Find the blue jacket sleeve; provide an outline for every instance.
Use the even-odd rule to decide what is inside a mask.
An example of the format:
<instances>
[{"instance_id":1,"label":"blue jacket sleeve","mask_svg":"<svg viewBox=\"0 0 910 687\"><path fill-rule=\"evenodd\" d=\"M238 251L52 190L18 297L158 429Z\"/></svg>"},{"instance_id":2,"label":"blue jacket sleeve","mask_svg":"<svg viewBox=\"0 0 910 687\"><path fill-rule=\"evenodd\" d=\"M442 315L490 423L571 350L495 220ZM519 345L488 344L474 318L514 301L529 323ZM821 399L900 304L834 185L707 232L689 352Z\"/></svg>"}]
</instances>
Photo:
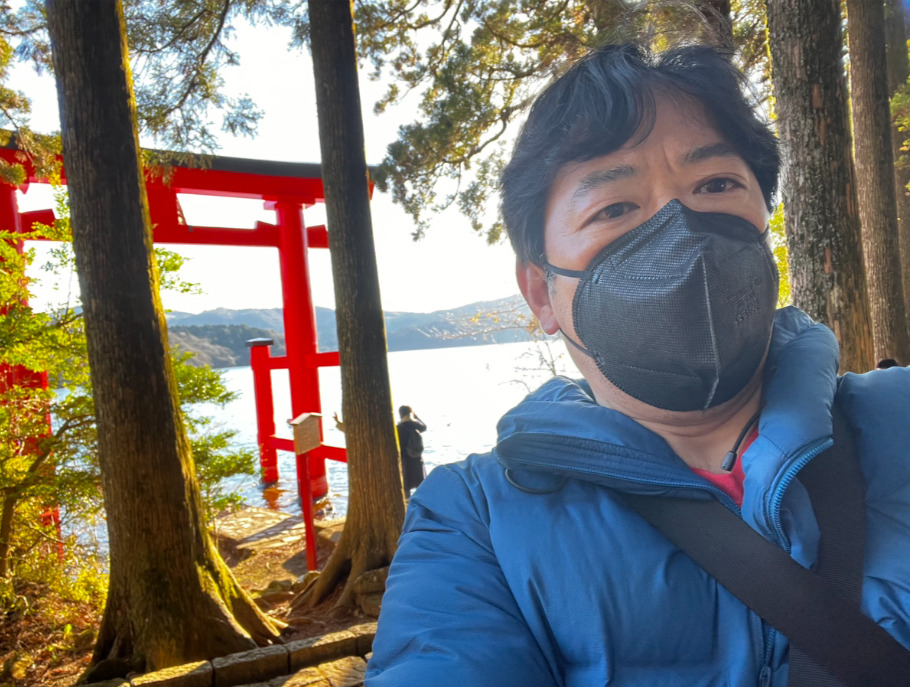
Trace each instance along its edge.
<instances>
[{"instance_id":1,"label":"blue jacket sleeve","mask_svg":"<svg viewBox=\"0 0 910 687\"><path fill-rule=\"evenodd\" d=\"M489 517L482 489L468 464L436 467L411 500L403 532L390 572L366 679L366 687L467 687L522 685L526 687L554 687L560 683L553 676L516 603L498 563L489 536Z\"/></svg>"}]
</instances>

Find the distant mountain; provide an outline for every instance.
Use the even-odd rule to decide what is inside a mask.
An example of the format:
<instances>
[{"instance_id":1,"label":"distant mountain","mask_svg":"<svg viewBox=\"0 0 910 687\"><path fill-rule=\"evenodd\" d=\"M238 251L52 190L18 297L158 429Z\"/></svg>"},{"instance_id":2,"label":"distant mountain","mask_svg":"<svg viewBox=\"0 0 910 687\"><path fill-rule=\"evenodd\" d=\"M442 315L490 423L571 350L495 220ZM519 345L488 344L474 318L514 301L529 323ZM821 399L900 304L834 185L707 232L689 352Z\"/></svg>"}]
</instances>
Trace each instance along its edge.
<instances>
[{"instance_id":1,"label":"distant mountain","mask_svg":"<svg viewBox=\"0 0 910 687\"><path fill-rule=\"evenodd\" d=\"M223 308L219 308L196 314L179 312L171 312L166 315L169 326L232 325L244 325L255 328L280 332L283 328L282 312L281 308L263 309L241 309L235 310Z\"/></svg>"},{"instance_id":2,"label":"distant mountain","mask_svg":"<svg viewBox=\"0 0 910 687\"><path fill-rule=\"evenodd\" d=\"M531 339L527 328L533 320L529 310L521 295L474 303L453 309L428 313L388 312L384 314L388 349L394 351L451 347L522 341ZM284 355L284 343L282 310L278 308L233 310L220 308L196 314L171 311L167 316L171 341L183 350L193 352L199 362L217 367L229 367L249 364L249 353L245 342L254 338L273 338L272 355ZM337 351L337 334L334 310L315 307L318 344L320 351Z\"/></svg>"},{"instance_id":3,"label":"distant mountain","mask_svg":"<svg viewBox=\"0 0 910 687\"><path fill-rule=\"evenodd\" d=\"M249 364L249 349L246 342L258 338L271 338L275 342L270 352L273 356L285 355L284 336L273 331L248 326L244 324L207 324L203 325L183 325L169 326L169 340L172 345L176 345L183 351L195 353L192 362L217 368L240 366Z\"/></svg>"}]
</instances>

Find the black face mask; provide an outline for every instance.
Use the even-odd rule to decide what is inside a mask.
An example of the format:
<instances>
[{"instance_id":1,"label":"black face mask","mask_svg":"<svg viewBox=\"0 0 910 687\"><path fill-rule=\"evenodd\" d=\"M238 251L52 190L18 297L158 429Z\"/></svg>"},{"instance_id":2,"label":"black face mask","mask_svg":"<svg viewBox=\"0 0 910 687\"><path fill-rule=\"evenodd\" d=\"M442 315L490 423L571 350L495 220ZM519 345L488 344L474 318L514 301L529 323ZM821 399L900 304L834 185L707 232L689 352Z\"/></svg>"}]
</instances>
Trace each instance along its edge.
<instances>
[{"instance_id":1,"label":"black face mask","mask_svg":"<svg viewBox=\"0 0 910 687\"><path fill-rule=\"evenodd\" d=\"M726 402L742 390L758 369L768 344L778 297L778 272L764 233L742 218L727 214L695 212L674 199L641 225L601 249L584 272L546 266L556 274L579 279L573 302L574 326L581 343L565 338L594 360L602 374L621 391L652 406L673 411L703 410Z\"/></svg>"}]
</instances>

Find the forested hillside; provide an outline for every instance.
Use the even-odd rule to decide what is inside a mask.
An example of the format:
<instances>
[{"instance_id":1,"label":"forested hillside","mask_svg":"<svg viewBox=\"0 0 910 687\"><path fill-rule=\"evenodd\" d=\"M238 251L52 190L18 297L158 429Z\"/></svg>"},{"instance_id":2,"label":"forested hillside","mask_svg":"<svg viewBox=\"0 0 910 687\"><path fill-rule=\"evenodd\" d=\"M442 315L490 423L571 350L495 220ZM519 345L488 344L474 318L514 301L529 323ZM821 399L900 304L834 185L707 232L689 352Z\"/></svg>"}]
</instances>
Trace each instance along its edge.
<instances>
[{"instance_id":1,"label":"forested hillside","mask_svg":"<svg viewBox=\"0 0 910 687\"><path fill-rule=\"evenodd\" d=\"M249 364L249 355L246 341L257 338L272 338L275 342L272 348L272 355L285 355L284 336L271 330L256 328L243 324L208 324L204 325L176 326L169 329L169 342L181 349L196 354L188 361L196 366L208 365L215 368L240 366Z\"/></svg>"},{"instance_id":2,"label":"forested hillside","mask_svg":"<svg viewBox=\"0 0 910 687\"><path fill-rule=\"evenodd\" d=\"M393 351L504 343L531 339L531 319L525 303L518 295L504 299L474 303L457 308L426 313L388 312L384 313L388 350ZM192 362L218 368L249 365L248 340L255 338L273 338L272 355L284 355L285 349L281 309L255 309L233 310L220 308L196 314L173 312L168 314L170 342L181 349L196 354ZM319 350L324 351L338 350L334 310L316 307L316 316Z\"/></svg>"}]
</instances>

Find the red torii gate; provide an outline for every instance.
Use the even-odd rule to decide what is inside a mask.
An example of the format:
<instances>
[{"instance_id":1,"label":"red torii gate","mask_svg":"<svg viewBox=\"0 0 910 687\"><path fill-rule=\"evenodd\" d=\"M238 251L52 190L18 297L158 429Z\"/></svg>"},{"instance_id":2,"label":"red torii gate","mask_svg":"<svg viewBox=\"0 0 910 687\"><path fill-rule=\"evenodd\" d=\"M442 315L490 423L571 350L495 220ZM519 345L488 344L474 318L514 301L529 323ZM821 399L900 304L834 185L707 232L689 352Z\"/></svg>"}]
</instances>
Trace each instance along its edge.
<instances>
[{"instance_id":1,"label":"red torii gate","mask_svg":"<svg viewBox=\"0 0 910 687\"><path fill-rule=\"evenodd\" d=\"M146 186L155 242L165 243L273 247L278 249L283 297L283 314L287 356L270 358L267 349L252 348L256 394L258 438L263 483L278 480L276 449L294 451L293 439L276 436L270 383L263 382L271 369L289 369L292 414L296 417L311 413L318 421L319 445L297 457L299 495L307 520L308 560L315 569L315 540L309 542L312 531L312 502L328 492L325 459L347 461L345 448L323 445L318 368L339 365L338 352L318 352L315 314L311 293L307 252L311 248L329 248L326 226L304 226L303 209L325 200L319 164L277 162L218 156L190 156L189 165L175 165L162 174L160 168L146 171ZM263 200L266 209L275 210L277 223L257 222L253 230L187 225L177 198L178 193ZM51 224L55 218L51 209L21 213L18 209L14 186L0 183L0 225L20 233L31 231L34 223ZM22 164L22 154L14 149L0 149L0 155L9 162ZM28 182L43 182L26 163Z\"/></svg>"}]
</instances>

